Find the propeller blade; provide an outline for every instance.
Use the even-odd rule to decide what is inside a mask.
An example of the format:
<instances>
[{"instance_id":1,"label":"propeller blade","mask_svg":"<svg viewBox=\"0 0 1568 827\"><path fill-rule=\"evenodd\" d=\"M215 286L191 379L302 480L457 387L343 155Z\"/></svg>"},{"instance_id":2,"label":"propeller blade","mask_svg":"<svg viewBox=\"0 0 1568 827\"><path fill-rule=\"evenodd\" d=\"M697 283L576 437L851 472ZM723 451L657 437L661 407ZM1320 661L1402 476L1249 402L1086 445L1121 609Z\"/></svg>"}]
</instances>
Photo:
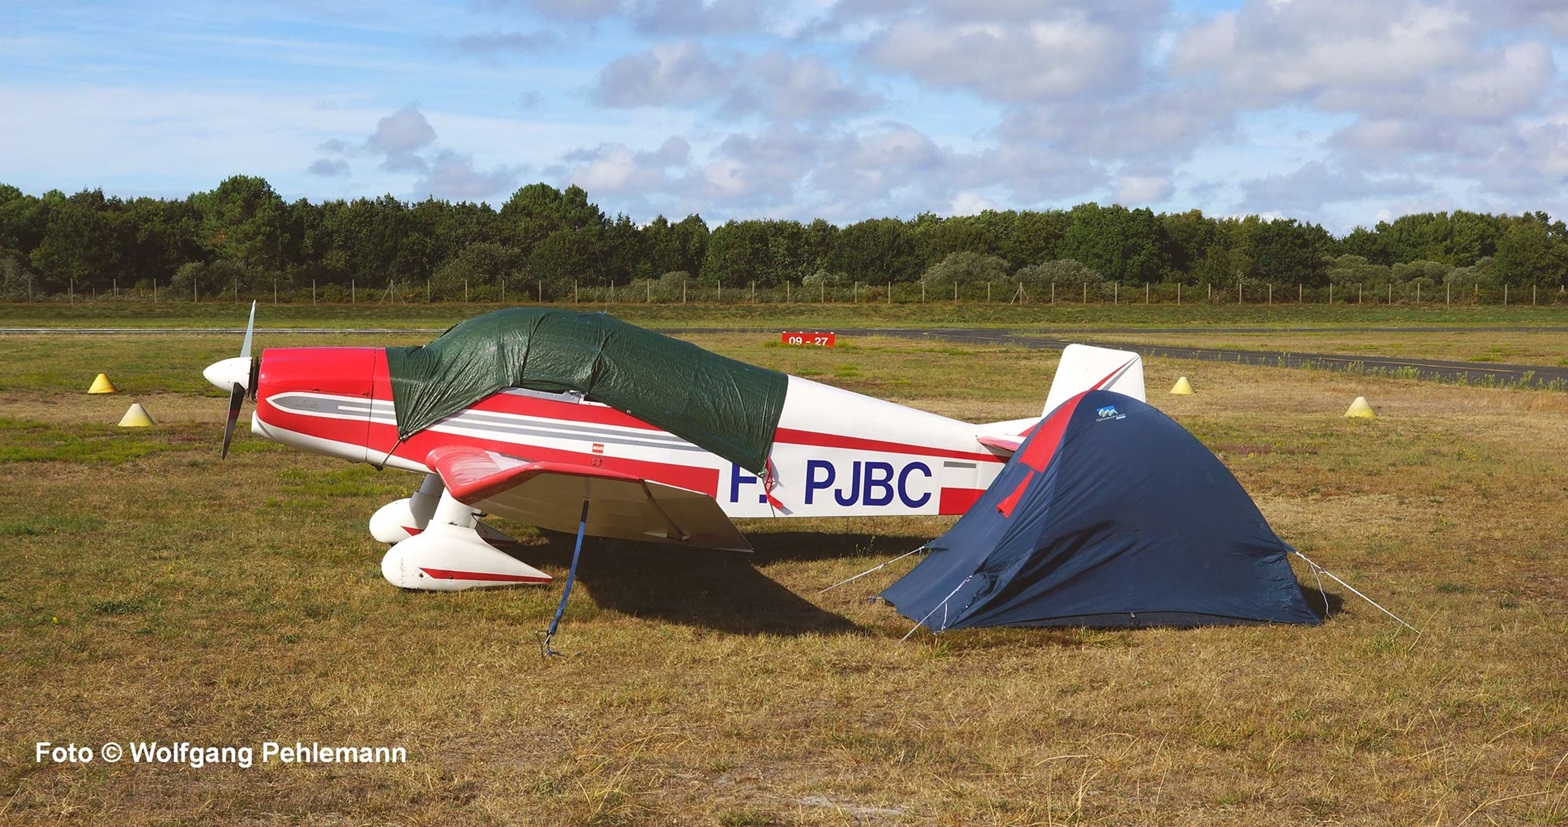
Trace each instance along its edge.
<instances>
[{"instance_id":1,"label":"propeller blade","mask_svg":"<svg viewBox=\"0 0 1568 827\"><path fill-rule=\"evenodd\" d=\"M243 358L249 357L251 353L251 348L254 329L254 322L257 302L253 301L245 334L239 356Z\"/></svg>"},{"instance_id":2,"label":"propeller blade","mask_svg":"<svg viewBox=\"0 0 1568 827\"><path fill-rule=\"evenodd\" d=\"M226 458L235 429L244 397L246 392L244 386L236 382L231 389L227 418L220 456L220 460Z\"/></svg>"}]
</instances>

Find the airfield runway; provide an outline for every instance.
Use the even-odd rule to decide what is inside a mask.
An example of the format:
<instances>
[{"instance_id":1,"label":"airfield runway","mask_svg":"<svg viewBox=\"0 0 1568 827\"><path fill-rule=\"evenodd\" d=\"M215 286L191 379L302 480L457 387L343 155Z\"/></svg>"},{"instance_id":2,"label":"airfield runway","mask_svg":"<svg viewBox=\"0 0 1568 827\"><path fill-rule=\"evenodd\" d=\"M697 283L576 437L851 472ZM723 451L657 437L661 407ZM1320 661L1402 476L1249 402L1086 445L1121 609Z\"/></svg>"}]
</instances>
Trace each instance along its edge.
<instances>
[{"instance_id":1,"label":"airfield runway","mask_svg":"<svg viewBox=\"0 0 1568 827\"><path fill-rule=\"evenodd\" d=\"M1484 363L1356 355L1181 347L1096 341L1096 345L1135 352L1146 358L1152 357L1284 367L1325 369L1379 375L1406 375L1413 370L1415 378L1439 381L1486 385L1498 384L1568 389L1568 367ZM878 335L911 338L926 337L961 343L1060 350L1072 342L1023 331L948 328L923 330L878 328L835 331L841 335ZM1216 334L1291 332L1284 329L1241 328L1169 329L1102 328L1073 331L1101 335L1203 332ZM1467 331L1568 332L1568 328L1402 328L1397 331L1434 333ZM1395 332L1386 328L1334 328L1337 333Z\"/></svg>"},{"instance_id":2,"label":"airfield runway","mask_svg":"<svg viewBox=\"0 0 1568 827\"><path fill-rule=\"evenodd\" d=\"M1097 341L1097 345L1135 352L1147 358L1152 357L1282 367L1325 369L1379 375L1407 375L1426 380L1486 385L1498 384L1531 387L1568 388L1568 367L1467 362L1358 355L1182 347ZM978 346L1001 346L1059 350L1074 342L1053 337L1045 331L1009 330L977 328L833 328L839 336L882 336L912 339L932 339ZM244 328L66 328L22 327L0 329L0 334L82 334L113 335L199 333L243 335ZM1215 328L1081 328L1070 332L1104 336L1179 333L1239 334L1298 333L1307 329L1248 327ZM1430 327L1410 328L1356 327L1332 329L1344 333L1568 332L1568 327ZM383 334L440 333L435 328L257 328L257 334ZM715 327L659 328L665 334L699 334L773 332L757 328Z\"/></svg>"}]
</instances>

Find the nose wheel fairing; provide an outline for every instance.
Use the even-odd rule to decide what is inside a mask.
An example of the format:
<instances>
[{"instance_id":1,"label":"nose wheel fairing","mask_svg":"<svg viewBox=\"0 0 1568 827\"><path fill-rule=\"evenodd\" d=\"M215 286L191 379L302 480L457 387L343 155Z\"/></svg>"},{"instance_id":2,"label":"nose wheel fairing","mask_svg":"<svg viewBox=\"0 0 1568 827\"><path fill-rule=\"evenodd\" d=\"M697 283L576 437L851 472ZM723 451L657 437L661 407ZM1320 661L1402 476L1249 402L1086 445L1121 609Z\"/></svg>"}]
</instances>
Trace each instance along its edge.
<instances>
[{"instance_id":1,"label":"nose wheel fairing","mask_svg":"<svg viewBox=\"0 0 1568 827\"><path fill-rule=\"evenodd\" d=\"M552 577L502 551L495 545L513 542L507 535L478 521L475 510L451 497L436 474L429 474L412 497L389 504L378 511L369 524L376 539L394 543L382 559L382 576L399 588L432 591L456 591L470 588L525 584L548 584Z\"/></svg>"}]
</instances>

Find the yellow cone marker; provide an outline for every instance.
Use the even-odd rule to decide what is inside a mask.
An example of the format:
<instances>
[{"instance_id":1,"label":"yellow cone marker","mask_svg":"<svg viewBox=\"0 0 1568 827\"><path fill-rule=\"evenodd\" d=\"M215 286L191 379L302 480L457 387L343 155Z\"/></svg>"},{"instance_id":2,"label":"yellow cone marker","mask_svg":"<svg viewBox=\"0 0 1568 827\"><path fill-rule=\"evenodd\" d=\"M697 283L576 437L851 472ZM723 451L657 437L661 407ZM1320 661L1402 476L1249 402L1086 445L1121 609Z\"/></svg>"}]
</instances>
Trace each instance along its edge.
<instances>
[{"instance_id":1,"label":"yellow cone marker","mask_svg":"<svg viewBox=\"0 0 1568 827\"><path fill-rule=\"evenodd\" d=\"M1169 393L1176 395L1193 395L1194 391L1186 376L1181 376L1172 388Z\"/></svg>"},{"instance_id":2,"label":"yellow cone marker","mask_svg":"<svg viewBox=\"0 0 1568 827\"><path fill-rule=\"evenodd\" d=\"M88 394L99 394L116 393L117 389L104 373L99 373L88 390Z\"/></svg>"},{"instance_id":3,"label":"yellow cone marker","mask_svg":"<svg viewBox=\"0 0 1568 827\"><path fill-rule=\"evenodd\" d=\"M133 403L119 422L119 427L145 427L152 426L154 422L143 406L139 403Z\"/></svg>"},{"instance_id":4,"label":"yellow cone marker","mask_svg":"<svg viewBox=\"0 0 1568 827\"><path fill-rule=\"evenodd\" d=\"M1358 396L1349 407L1344 416L1354 418L1375 418L1376 414L1364 396Z\"/></svg>"}]
</instances>

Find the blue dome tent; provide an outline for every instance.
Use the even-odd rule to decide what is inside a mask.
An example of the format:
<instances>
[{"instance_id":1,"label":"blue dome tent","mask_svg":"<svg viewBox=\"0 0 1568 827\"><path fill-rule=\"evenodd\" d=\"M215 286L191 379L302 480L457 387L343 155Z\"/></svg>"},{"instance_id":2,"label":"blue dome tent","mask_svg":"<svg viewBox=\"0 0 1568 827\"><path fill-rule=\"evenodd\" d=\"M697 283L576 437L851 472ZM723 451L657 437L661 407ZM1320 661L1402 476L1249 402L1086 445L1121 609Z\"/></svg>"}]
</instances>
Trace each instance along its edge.
<instances>
[{"instance_id":1,"label":"blue dome tent","mask_svg":"<svg viewBox=\"0 0 1568 827\"><path fill-rule=\"evenodd\" d=\"M928 544L923 562L880 594L902 614L934 632L977 626L1183 626L1256 623L1318 624L1322 621L1308 607L1286 558L1294 550L1277 536L1236 479L1206 447L1174 421L1147 404L1111 391L1091 390L1064 402L1032 431L985 494L945 534Z\"/></svg>"}]
</instances>

